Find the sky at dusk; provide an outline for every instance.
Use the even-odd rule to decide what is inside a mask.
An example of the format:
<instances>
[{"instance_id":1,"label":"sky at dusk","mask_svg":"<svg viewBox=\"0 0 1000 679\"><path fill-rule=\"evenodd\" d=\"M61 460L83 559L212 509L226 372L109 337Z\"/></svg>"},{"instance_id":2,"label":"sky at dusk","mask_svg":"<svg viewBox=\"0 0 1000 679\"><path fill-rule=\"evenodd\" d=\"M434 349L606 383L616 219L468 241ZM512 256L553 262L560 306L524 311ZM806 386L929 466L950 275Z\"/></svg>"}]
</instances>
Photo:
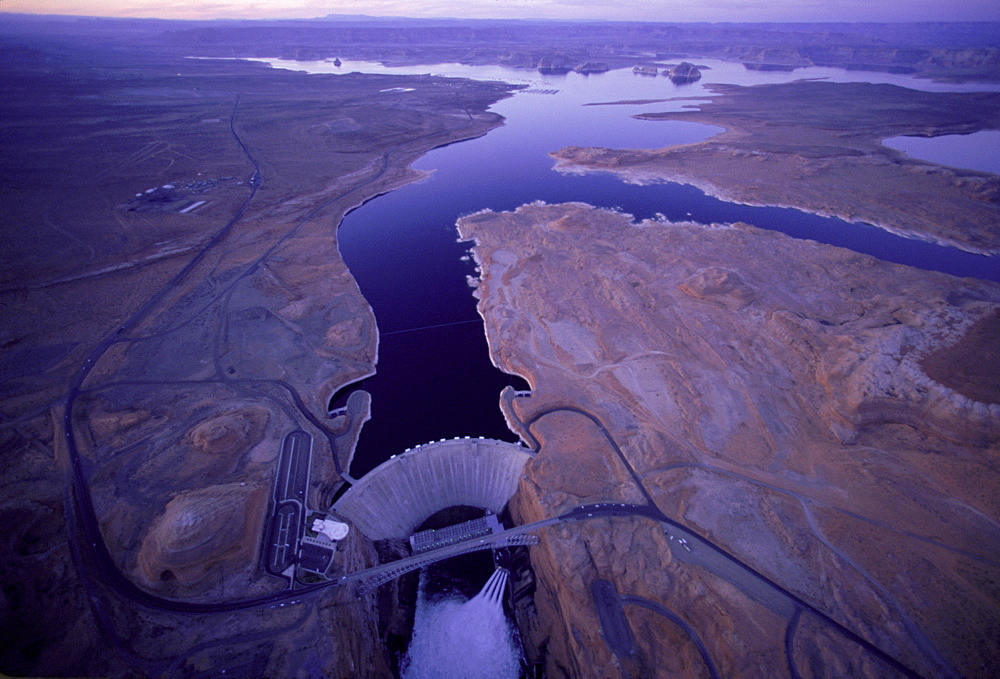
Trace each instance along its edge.
<instances>
[{"instance_id":1,"label":"sky at dusk","mask_svg":"<svg viewBox=\"0 0 1000 679\"><path fill-rule=\"evenodd\" d=\"M1000 0L834 0L387 0L0 0L0 11L9 12L185 19L240 18L251 19L307 18L336 14L365 14L375 16L443 17L512 19L525 18L580 20L703 21L759 22L768 21L990 21L1000 19Z\"/></svg>"}]
</instances>

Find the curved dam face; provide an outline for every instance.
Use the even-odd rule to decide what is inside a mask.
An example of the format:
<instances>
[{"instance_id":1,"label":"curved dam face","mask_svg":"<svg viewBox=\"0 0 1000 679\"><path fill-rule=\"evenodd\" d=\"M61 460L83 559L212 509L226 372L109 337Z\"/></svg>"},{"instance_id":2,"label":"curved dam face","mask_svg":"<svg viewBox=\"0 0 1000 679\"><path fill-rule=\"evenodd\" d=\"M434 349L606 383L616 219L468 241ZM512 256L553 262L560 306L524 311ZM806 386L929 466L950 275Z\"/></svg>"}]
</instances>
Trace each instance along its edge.
<instances>
[{"instance_id":1,"label":"curved dam face","mask_svg":"<svg viewBox=\"0 0 1000 679\"><path fill-rule=\"evenodd\" d=\"M479 507L500 513L516 489L523 466L533 455L532 451L520 445L492 439L460 438L424 444L395 456L368 473L345 493L333 506L334 511L349 519L368 539L408 538L420 524L437 512L448 507L463 505Z\"/></svg>"}]
</instances>

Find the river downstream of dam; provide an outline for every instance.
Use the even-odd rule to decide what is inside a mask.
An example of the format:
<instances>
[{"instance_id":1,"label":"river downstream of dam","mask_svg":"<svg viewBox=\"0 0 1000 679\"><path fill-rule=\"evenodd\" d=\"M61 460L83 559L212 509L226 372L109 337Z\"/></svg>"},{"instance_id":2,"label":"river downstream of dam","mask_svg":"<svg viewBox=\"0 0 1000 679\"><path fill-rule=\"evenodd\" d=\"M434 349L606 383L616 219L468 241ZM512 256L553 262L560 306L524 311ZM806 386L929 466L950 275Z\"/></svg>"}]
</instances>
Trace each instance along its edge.
<instances>
[{"instance_id":1,"label":"river downstream of dam","mask_svg":"<svg viewBox=\"0 0 1000 679\"><path fill-rule=\"evenodd\" d=\"M527 388L522 380L501 373L490 364L484 333L466 277L476 275L466 244L457 242L455 223L460 216L484 209L509 210L536 200L552 203L575 201L621 210L641 219L662 215L668 220L707 223L741 222L847 248L893 262L965 276L1000 279L995 259L899 236L865 224L853 224L788 208L755 207L718 200L691 186L673 183L633 185L607 174L570 175L554 171L548 152L570 145L615 148L652 148L699 142L720 132L722 128L690 122L639 121L631 117L637 113L672 110L712 97L704 85L721 82L748 85L817 78L839 81L881 82L934 91L996 89L992 86L942 84L906 76L813 67L789 72L748 70L738 64L709 60L701 82L676 86L667 78L636 75L626 69L593 75L542 76L536 72L499 67L450 64L390 68L367 62L346 62L339 68L328 62L297 62L272 59L272 66L316 72L422 73L512 82L526 88L490 108L505 117L504 125L482 137L431 151L413 165L433 176L370 201L345 217L338 233L340 251L375 313L380 333L378 374L359 385L373 394L372 419L363 429L351 473L358 478L392 455L427 441L458 436L481 436L512 440L498 408L498 394L505 385ZM670 98L683 100L631 105L585 106L589 103Z\"/></svg>"}]
</instances>

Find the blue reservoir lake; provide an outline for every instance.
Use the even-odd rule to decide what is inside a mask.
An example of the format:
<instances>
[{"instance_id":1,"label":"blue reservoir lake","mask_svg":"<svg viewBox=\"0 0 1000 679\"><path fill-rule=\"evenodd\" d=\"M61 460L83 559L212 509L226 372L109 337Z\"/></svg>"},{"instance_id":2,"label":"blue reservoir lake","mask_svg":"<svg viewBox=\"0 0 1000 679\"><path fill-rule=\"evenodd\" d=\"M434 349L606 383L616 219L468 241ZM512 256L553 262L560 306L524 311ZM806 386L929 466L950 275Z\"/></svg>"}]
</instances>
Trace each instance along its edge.
<instances>
[{"instance_id":1,"label":"blue reservoir lake","mask_svg":"<svg viewBox=\"0 0 1000 679\"><path fill-rule=\"evenodd\" d=\"M338 232L340 251L375 313L380 333L378 374L357 385L373 393L372 420L364 427L351 473L357 478L403 449L432 440L457 436L484 436L513 441L498 408L499 392L507 384L526 389L523 380L500 373L489 361L483 328L465 276L476 275L465 244L457 242L455 223L460 216L484 209L509 210L536 200L552 203L578 201L623 211L641 219L662 215L669 220L720 223L739 221L867 254L883 260L963 276L1000 280L998 259L898 236L869 225L854 224L789 208L755 207L718 200L693 187L669 182L633 186L609 174L568 175L554 171L549 152L568 145L619 148L653 148L703 141L722 129L690 122L641 121L630 117L638 113L674 110L713 97L704 85L720 82L747 85L817 78L839 81L885 82L930 91L972 91L1000 87L935 83L901 75L866 73L826 68L797 69L793 72L750 71L735 63L699 60L708 67L700 82L679 87L666 78L638 76L625 69L594 75L543 76L533 71L451 64L390 68L371 63L345 62L339 69L326 62L267 61L275 66L313 72L437 74L525 84L528 88L490 108L506 118L505 125L479 138L433 150L413 166L434 173L427 179L376 198L347 215ZM684 100L637 105L583 106L592 102L676 98Z\"/></svg>"},{"instance_id":2,"label":"blue reservoir lake","mask_svg":"<svg viewBox=\"0 0 1000 679\"><path fill-rule=\"evenodd\" d=\"M1000 174L1000 130L984 130L966 135L946 135L935 137L922 137L904 136L894 137L883 140L883 145L905 152L909 156L943 165Z\"/></svg>"}]
</instances>

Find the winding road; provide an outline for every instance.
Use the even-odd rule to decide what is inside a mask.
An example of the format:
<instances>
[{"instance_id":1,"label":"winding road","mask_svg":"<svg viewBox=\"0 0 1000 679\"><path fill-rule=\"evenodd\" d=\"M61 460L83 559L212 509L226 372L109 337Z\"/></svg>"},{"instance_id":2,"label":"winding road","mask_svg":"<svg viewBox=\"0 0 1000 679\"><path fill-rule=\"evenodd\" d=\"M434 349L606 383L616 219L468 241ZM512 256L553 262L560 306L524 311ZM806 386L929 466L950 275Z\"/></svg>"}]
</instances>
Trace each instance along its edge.
<instances>
[{"instance_id":1,"label":"winding road","mask_svg":"<svg viewBox=\"0 0 1000 679\"><path fill-rule=\"evenodd\" d=\"M240 95L232 94L234 100L229 119L229 132L252 169L246 180L250 192L232 216L178 272L115 330L100 341L76 373L66 393L61 421L69 466L71 502L67 502L68 525L80 538L71 541L79 572L94 601L98 596L93 583L98 580L132 602L158 610L185 613L210 613L234 611L288 600L294 596L287 592L245 600L206 604L180 602L157 596L141 589L121 572L110 553L101 531L77 438L75 419L77 403L81 396L115 386L166 384L188 385L194 382L147 381L109 382L92 389L85 388L85 382L103 356L118 344L142 338L129 336L165 299L187 280L195 269L227 236L244 217L264 183L260 164L235 127L240 105ZM315 206L258 258L246 265L243 274L215 293L216 299L255 271L304 225L332 204L349 197L374 184L386 174L392 154L401 148L401 143L384 152L374 172L361 182ZM301 396L292 385L280 380L248 380L228 377L217 364L215 379L198 381L232 384L275 384L286 391L300 415L328 438L332 447L337 436L305 404ZM337 456L333 456L338 475L345 473Z\"/></svg>"}]
</instances>

